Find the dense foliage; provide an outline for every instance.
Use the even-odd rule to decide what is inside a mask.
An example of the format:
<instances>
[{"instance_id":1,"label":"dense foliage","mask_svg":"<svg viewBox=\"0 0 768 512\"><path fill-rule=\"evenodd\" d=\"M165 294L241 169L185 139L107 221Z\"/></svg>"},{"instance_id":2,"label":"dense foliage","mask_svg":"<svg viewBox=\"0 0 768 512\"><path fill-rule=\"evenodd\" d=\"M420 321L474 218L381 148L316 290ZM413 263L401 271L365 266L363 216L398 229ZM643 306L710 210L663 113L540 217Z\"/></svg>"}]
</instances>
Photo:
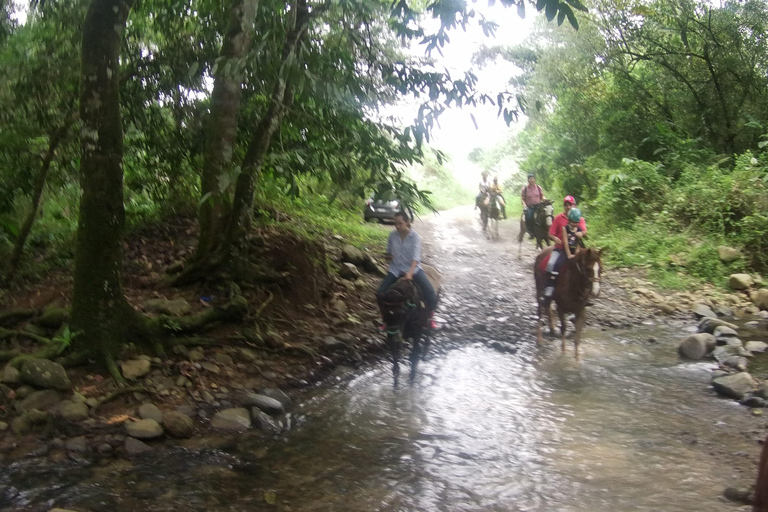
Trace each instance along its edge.
<instances>
[{"instance_id":1,"label":"dense foliage","mask_svg":"<svg viewBox=\"0 0 768 512\"><path fill-rule=\"evenodd\" d=\"M768 121L768 5L762 1L726 2L718 5L688 0L640 2L596 1L577 33L542 24L528 42L516 48L484 48L476 57L482 65L501 57L517 64L521 71L510 82L525 99L528 124L514 144L501 149L500 154L518 154L522 172L535 172L542 184L575 196L591 221L597 244L607 245L615 263L646 264L658 270L685 270L688 274L720 282L724 273L736 269L768 271L768 160L764 150ZM726 265L717 260L716 247L723 243L742 249L743 259ZM684 243L671 241L678 236Z\"/></svg>"}]
</instances>

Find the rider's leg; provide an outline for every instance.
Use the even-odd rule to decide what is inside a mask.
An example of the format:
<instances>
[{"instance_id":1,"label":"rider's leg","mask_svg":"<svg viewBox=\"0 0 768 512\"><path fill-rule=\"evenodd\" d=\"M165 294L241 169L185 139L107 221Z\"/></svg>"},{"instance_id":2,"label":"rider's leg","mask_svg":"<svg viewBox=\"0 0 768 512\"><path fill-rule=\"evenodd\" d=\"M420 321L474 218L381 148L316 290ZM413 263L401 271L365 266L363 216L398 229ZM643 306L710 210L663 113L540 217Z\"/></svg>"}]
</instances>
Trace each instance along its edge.
<instances>
[{"instance_id":1,"label":"rider's leg","mask_svg":"<svg viewBox=\"0 0 768 512\"><path fill-rule=\"evenodd\" d=\"M398 280L398 277L390 272L389 271L382 281L376 293L377 297L382 294L393 284Z\"/></svg>"},{"instance_id":2,"label":"rider's leg","mask_svg":"<svg viewBox=\"0 0 768 512\"><path fill-rule=\"evenodd\" d=\"M533 234L533 221L534 211L533 207L528 207L525 212L525 222L526 228L529 234Z\"/></svg>"},{"instance_id":3,"label":"rider's leg","mask_svg":"<svg viewBox=\"0 0 768 512\"><path fill-rule=\"evenodd\" d=\"M558 272L555 270L560 268L557 264L558 260L563 259L564 254L561 249L554 249L549 258L546 269L548 281L543 294L545 298L549 298L553 295L555 287L555 283Z\"/></svg>"},{"instance_id":4,"label":"rider's leg","mask_svg":"<svg viewBox=\"0 0 768 512\"><path fill-rule=\"evenodd\" d=\"M502 218L506 219L507 218L506 211L506 205L504 197L501 195L499 195L500 203L500 208L502 216Z\"/></svg>"},{"instance_id":5,"label":"rider's leg","mask_svg":"<svg viewBox=\"0 0 768 512\"><path fill-rule=\"evenodd\" d=\"M420 288L424 299L425 305L430 314L430 323L433 328L434 326L434 322L431 317L435 310L437 305L437 295L425 272L421 269L417 269L413 276L413 279Z\"/></svg>"}]
</instances>

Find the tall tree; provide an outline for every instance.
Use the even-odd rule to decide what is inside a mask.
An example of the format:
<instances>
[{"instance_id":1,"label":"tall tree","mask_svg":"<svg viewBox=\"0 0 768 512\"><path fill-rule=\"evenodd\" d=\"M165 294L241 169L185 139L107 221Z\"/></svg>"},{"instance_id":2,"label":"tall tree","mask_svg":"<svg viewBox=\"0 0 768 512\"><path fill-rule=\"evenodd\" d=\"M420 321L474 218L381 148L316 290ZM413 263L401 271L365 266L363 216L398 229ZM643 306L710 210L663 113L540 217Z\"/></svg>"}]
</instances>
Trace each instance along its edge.
<instances>
[{"instance_id":1,"label":"tall tree","mask_svg":"<svg viewBox=\"0 0 768 512\"><path fill-rule=\"evenodd\" d=\"M123 199L123 132L121 124L119 90L120 86L119 59L125 25L133 0L93 0L86 16L83 28L80 101L81 135L81 197L75 259L72 322L76 330L81 331L76 342L81 349L99 354L115 376L119 376L113 358L113 350L143 328L141 319L128 303L123 293L122 281L125 214Z\"/></svg>"}]
</instances>

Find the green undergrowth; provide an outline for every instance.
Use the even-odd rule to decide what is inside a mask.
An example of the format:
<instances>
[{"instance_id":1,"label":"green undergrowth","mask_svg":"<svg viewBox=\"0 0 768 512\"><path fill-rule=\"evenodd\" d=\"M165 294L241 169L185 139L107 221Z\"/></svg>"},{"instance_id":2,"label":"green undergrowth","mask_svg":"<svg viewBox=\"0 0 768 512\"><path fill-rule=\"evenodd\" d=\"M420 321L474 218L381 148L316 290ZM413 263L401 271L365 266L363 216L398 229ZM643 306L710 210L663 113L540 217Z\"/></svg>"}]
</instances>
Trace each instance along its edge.
<instances>
[{"instance_id":1,"label":"green undergrowth","mask_svg":"<svg viewBox=\"0 0 768 512\"><path fill-rule=\"evenodd\" d=\"M389 230L375 223L363 221L363 203L362 199L357 209L338 201L330 203L326 197L317 195L307 195L296 198L292 198L279 194L270 194L270 190L266 190L260 200L260 208L264 211L275 211L277 215L261 218L260 222L266 225L272 225L292 232L299 236L311 239L317 239L340 234L344 241L361 248L367 248L373 251L384 250Z\"/></svg>"},{"instance_id":2,"label":"green undergrowth","mask_svg":"<svg viewBox=\"0 0 768 512\"><path fill-rule=\"evenodd\" d=\"M626 226L618 227L614 224L608 224L597 217L590 221L589 227L591 244L604 249L603 258L607 266L620 267L640 267L648 269L648 278L662 288L677 290L687 290L707 282L725 288L728 277L732 273L745 271L745 262L741 259L726 264L720 261L717 252L717 246L722 245L722 240L697 234L689 228L684 228L669 220L654 215L654 219L638 220Z\"/></svg>"}]
</instances>

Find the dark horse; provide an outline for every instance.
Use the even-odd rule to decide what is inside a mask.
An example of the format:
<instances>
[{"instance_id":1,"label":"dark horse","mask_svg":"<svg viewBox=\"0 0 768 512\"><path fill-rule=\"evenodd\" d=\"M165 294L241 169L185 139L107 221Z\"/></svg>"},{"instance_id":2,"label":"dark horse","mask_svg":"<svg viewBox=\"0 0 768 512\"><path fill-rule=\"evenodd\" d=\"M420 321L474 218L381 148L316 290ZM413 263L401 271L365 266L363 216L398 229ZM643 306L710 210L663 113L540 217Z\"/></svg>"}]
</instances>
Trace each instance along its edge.
<instances>
[{"instance_id":1,"label":"dark horse","mask_svg":"<svg viewBox=\"0 0 768 512\"><path fill-rule=\"evenodd\" d=\"M577 252L574 258L567 260L560 270L555 283L555 290L552 297L541 300L545 288L548 282L548 278L545 274L546 262L553 249L548 248L537 255L534 266L534 273L538 306L537 342L540 346L542 342L542 322L545 312L548 318L551 336L554 336L554 324L551 307L552 300L556 305L561 325L562 351L566 350L565 336L566 328L565 314L575 313L575 353L577 361L579 357L578 351L580 335L584 320L584 311L590 296L599 297L599 286L601 279L601 257L602 251L590 247Z\"/></svg>"},{"instance_id":2,"label":"dark horse","mask_svg":"<svg viewBox=\"0 0 768 512\"><path fill-rule=\"evenodd\" d=\"M490 209L490 195L488 191L483 191L477 196L476 201L476 206L480 211L480 218L482 226L482 231L485 233L487 229L489 217Z\"/></svg>"},{"instance_id":3,"label":"dark horse","mask_svg":"<svg viewBox=\"0 0 768 512\"><path fill-rule=\"evenodd\" d=\"M754 491L753 508L753 512L768 512L768 436L763 442L758 469L758 474Z\"/></svg>"},{"instance_id":4,"label":"dark horse","mask_svg":"<svg viewBox=\"0 0 768 512\"><path fill-rule=\"evenodd\" d=\"M490 192L486 201L487 205L486 204L487 213L484 225L484 230L488 239L499 239L499 226L498 224L501 218L501 211L500 198L498 194L493 192ZM486 229L486 228L490 220L490 230Z\"/></svg>"},{"instance_id":5,"label":"dark horse","mask_svg":"<svg viewBox=\"0 0 768 512\"><path fill-rule=\"evenodd\" d=\"M546 242L547 246L551 245L548 233L553 221L554 208L551 200L546 199L538 204L530 207L534 209L533 218L533 233L528 233L536 239L536 246L539 251L543 248L543 242ZM525 220L525 216L523 215L520 222L520 232L518 237L519 247L519 257L521 254L522 241L527 231Z\"/></svg>"},{"instance_id":6,"label":"dark horse","mask_svg":"<svg viewBox=\"0 0 768 512\"><path fill-rule=\"evenodd\" d=\"M411 366L410 381L414 379L419 358L423 359L429 348L431 330L427 328L430 313L422 302L421 291L414 281L401 278L391 286L382 294L378 295L377 299L386 328L387 344L392 354L394 382L396 387L398 383L400 351L404 339L409 339L412 343L410 358ZM422 267L439 298L441 277L435 268L422 263Z\"/></svg>"}]
</instances>

